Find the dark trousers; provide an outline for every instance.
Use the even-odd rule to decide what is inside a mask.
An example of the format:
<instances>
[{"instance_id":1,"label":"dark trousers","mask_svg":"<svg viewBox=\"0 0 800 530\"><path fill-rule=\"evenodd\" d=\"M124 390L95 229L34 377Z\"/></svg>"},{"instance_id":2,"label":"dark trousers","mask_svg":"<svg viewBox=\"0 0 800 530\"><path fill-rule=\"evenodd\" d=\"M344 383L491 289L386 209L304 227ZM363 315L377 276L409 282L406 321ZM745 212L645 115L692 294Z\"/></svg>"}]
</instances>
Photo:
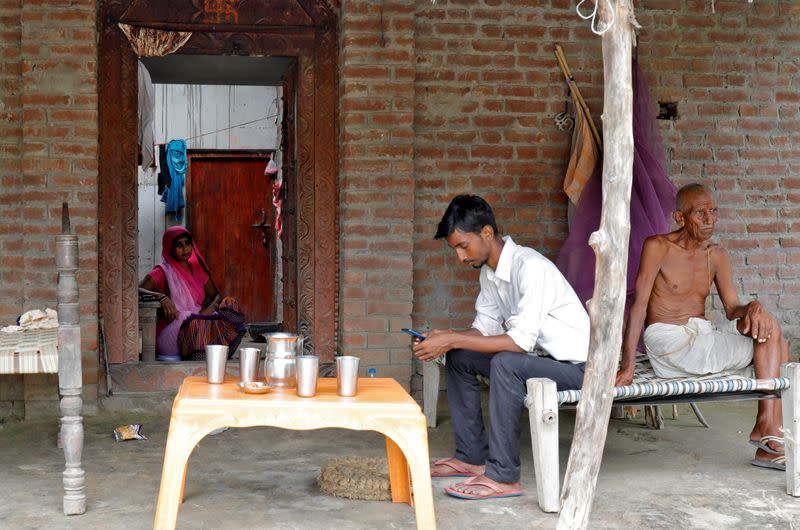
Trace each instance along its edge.
<instances>
[{"instance_id":1,"label":"dark trousers","mask_svg":"<svg viewBox=\"0 0 800 530\"><path fill-rule=\"evenodd\" d=\"M498 482L513 483L520 480L520 453L519 448L520 418L527 391L526 380L533 377L547 378L556 382L559 391L580 388L583 380L585 363L577 364L558 361L550 357L537 356L514 352L501 352L489 355L469 350L455 349L448 352L446 358L446 372L447 394L451 415L456 447L455 458L467 463L477 465L486 464L486 476ZM489 396L489 415L490 429L488 440L484 427L481 407L480 386L476 378L478 374L489 377L491 381Z\"/></svg>"}]
</instances>

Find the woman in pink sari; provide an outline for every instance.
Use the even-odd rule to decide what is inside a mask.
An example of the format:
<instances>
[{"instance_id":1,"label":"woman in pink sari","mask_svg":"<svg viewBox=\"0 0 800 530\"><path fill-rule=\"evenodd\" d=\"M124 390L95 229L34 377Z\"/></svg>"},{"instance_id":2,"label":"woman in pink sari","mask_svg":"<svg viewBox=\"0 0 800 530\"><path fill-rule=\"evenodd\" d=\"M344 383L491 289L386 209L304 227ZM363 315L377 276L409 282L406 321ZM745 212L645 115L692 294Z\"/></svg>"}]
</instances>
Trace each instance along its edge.
<instances>
[{"instance_id":1,"label":"woman in pink sari","mask_svg":"<svg viewBox=\"0 0 800 530\"><path fill-rule=\"evenodd\" d=\"M179 356L184 360L205 360L205 346L209 344L229 345L229 356L233 354L246 330L246 319L235 299L228 297L222 299L212 279L206 263L190 233L185 227L176 226L166 229L162 239L162 263L154 267L140 284L140 293L154 296L161 306L157 324L156 349L159 356Z\"/></svg>"}]
</instances>

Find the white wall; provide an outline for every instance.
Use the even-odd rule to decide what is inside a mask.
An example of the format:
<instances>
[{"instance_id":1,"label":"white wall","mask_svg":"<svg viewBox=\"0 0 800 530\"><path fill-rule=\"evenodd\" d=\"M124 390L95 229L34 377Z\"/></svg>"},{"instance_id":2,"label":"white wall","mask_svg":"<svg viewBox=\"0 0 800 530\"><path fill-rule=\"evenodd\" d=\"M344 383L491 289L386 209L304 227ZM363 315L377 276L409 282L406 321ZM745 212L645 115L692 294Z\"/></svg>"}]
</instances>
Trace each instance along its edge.
<instances>
[{"instance_id":1,"label":"white wall","mask_svg":"<svg viewBox=\"0 0 800 530\"><path fill-rule=\"evenodd\" d=\"M278 148L278 109L281 87L201 85L177 85L155 84L155 143L162 144L174 139L186 139L188 149L213 149L240 150L246 149L273 150ZM139 166L138 173L139 278L143 277L160 260L161 248L161 237L166 227L179 223L165 218L164 205L157 194L157 172L153 170L144 171Z\"/></svg>"}]
</instances>

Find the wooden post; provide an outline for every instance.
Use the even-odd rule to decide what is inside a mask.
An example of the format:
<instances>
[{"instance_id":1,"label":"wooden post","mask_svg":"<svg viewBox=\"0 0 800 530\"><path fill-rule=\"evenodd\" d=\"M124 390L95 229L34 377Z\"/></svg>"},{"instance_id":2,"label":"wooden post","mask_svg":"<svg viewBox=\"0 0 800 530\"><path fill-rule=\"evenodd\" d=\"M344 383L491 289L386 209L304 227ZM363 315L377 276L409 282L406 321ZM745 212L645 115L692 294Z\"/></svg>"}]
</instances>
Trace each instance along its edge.
<instances>
[{"instance_id":1,"label":"wooden post","mask_svg":"<svg viewBox=\"0 0 800 530\"><path fill-rule=\"evenodd\" d=\"M599 27L604 27L615 17L615 23L601 36L604 68L603 142L604 149L601 223L598 231L592 234L589 241L596 254L595 290L589 308L591 324L590 346L581 399L578 405L575 431L562 492L562 506L557 529L587 528L597 476L600 467L612 403L612 390L622 341L627 261L630 227L630 199L633 159L632 104L632 46L633 38L631 0L613 0L610 5L604 1L598 4Z\"/></svg>"},{"instance_id":2,"label":"wooden post","mask_svg":"<svg viewBox=\"0 0 800 530\"><path fill-rule=\"evenodd\" d=\"M789 363L782 366L780 375L789 379L791 387L781 392L782 416L785 445L786 485L788 494L800 498L800 363Z\"/></svg>"},{"instance_id":3,"label":"wooden post","mask_svg":"<svg viewBox=\"0 0 800 530\"><path fill-rule=\"evenodd\" d=\"M64 496L63 501L63 510L65 515L76 515L86 513L85 474L81 467L81 460L84 436L81 413L82 403L81 393L82 389L81 349L78 290L75 274L78 267L78 237L70 233L68 205L64 202L62 210L62 234L56 236L56 262L58 273L58 346L59 354L58 367L61 419L61 436L65 457L66 466L63 475Z\"/></svg>"}]
</instances>

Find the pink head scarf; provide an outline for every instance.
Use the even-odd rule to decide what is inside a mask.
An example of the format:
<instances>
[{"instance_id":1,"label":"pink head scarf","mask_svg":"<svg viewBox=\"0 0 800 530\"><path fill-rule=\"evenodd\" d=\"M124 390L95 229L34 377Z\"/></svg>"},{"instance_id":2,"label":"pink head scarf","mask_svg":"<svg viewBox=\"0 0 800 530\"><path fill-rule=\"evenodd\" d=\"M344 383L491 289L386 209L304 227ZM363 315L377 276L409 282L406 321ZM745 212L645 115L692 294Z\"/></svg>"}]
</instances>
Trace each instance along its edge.
<instances>
[{"instance_id":1,"label":"pink head scarf","mask_svg":"<svg viewBox=\"0 0 800 530\"><path fill-rule=\"evenodd\" d=\"M186 228L179 226L167 228L162 239L162 263L156 266L163 270L170 292L170 297L178 310L178 316L157 333L157 351L161 354L179 354L178 338L180 330L184 322L192 315L200 311L205 297L205 283L210 275L205 261L198 249L190 233ZM191 273L172 256L173 241L182 236L191 237L193 250L189 260L192 269Z\"/></svg>"},{"instance_id":2,"label":"pink head scarf","mask_svg":"<svg viewBox=\"0 0 800 530\"><path fill-rule=\"evenodd\" d=\"M202 304L205 297L204 284L197 281L197 274L201 269L210 277L209 269L190 232L185 228L181 226L174 226L167 229L164 233L162 239L162 259L164 264L169 265L165 269L169 268L182 279L184 284L188 287L194 301L198 304ZM195 274L191 274L183 267L178 263L172 255L172 250L174 241L181 236L187 236L191 238L193 250L192 254L189 259L189 263Z\"/></svg>"}]
</instances>

